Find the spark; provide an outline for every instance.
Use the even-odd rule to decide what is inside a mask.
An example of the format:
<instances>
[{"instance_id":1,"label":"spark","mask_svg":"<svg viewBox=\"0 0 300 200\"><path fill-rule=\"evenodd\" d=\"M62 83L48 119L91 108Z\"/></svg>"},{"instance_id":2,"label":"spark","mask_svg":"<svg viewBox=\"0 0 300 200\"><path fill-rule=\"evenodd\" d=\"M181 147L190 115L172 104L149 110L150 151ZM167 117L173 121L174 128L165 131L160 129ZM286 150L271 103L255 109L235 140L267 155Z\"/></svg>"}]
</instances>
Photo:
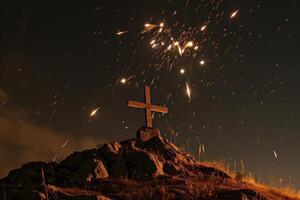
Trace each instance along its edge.
<instances>
[{"instance_id":1,"label":"spark","mask_svg":"<svg viewBox=\"0 0 300 200\"><path fill-rule=\"evenodd\" d=\"M185 69L181 68L183 69L180 69L180 74L184 74L185 73Z\"/></svg>"},{"instance_id":2,"label":"spark","mask_svg":"<svg viewBox=\"0 0 300 200\"><path fill-rule=\"evenodd\" d=\"M61 146L61 149L63 149L69 142L68 138ZM52 162L55 162L58 157L59 157L59 153L57 153L52 160Z\"/></svg>"},{"instance_id":3,"label":"spark","mask_svg":"<svg viewBox=\"0 0 300 200\"><path fill-rule=\"evenodd\" d=\"M184 48L188 48L193 46L193 42L191 41L190 41L186 43Z\"/></svg>"},{"instance_id":4,"label":"spark","mask_svg":"<svg viewBox=\"0 0 300 200\"><path fill-rule=\"evenodd\" d=\"M200 63L201 66L205 65L205 60L201 60Z\"/></svg>"},{"instance_id":5,"label":"spark","mask_svg":"<svg viewBox=\"0 0 300 200\"><path fill-rule=\"evenodd\" d=\"M167 49L167 50L171 50L172 46L173 45L169 45Z\"/></svg>"},{"instance_id":6,"label":"spark","mask_svg":"<svg viewBox=\"0 0 300 200\"><path fill-rule=\"evenodd\" d=\"M200 30L202 31L206 30L207 26L208 25L203 25Z\"/></svg>"},{"instance_id":7,"label":"spark","mask_svg":"<svg viewBox=\"0 0 300 200\"><path fill-rule=\"evenodd\" d=\"M183 51L180 46L178 41L174 42L173 45L174 47L177 46L179 54L182 55Z\"/></svg>"},{"instance_id":8,"label":"spark","mask_svg":"<svg viewBox=\"0 0 300 200\"><path fill-rule=\"evenodd\" d=\"M183 52L180 46L178 44L177 48L178 46L178 51L181 56Z\"/></svg>"},{"instance_id":9,"label":"spark","mask_svg":"<svg viewBox=\"0 0 300 200\"><path fill-rule=\"evenodd\" d=\"M194 43L193 45L193 41L190 41L186 43L183 48L181 54L183 54L187 48L189 48L193 47Z\"/></svg>"},{"instance_id":10,"label":"spark","mask_svg":"<svg viewBox=\"0 0 300 200\"><path fill-rule=\"evenodd\" d=\"M125 84L127 82L126 78L121 78L120 83Z\"/></svg>"},{"instance_id":11,"label":"spark","mask_svg":"<svg viewBox=\"0 0 300 200\"><path fill-rule=\"evenodd\" d=\"M128 32L129 31L119 31L115 34L118 35L122 35Z\"/></svg>"},{"instance_id":12,"label":"spark","mask_svg":"<svg viewBox=\"0 0 300 200\"><path fill-rule=\"evenodd\" d=\"M68 138L62 145L61 148L64 148L69 142Z\"/></svg>"},{"instance_id":13,"label":"spark","mask_svg":"<svg viewBox=\"0 0 300 200\"><path fill-rule=\"evenodd\" d=\"M158 44L154 44L153 43L152 48L155 48L157 45Z\"/></svg>"},{"instance_id":14,"label":"spark","mask_svg":"<svg viewBox=\"0 0 300 200\"><path fill-rule=\"evenodd\" d=\"M97 107L97 108L91 111L90 116L91 117L95 116L100 108L101 107Z\"/></svg>"},{"instance_id":15,"label":"spark","mask_svg":"<svg viewBox=\"0 0 300 200\"><path fill-rule=\"evenodd\" d=\"M144 33L148 32L157 27L157 25L148 23L147 23L143 26L145 27L143 31L143 33Z\"/></svg>"},{"instance_id":16,"label":"spark","mask_svg":"<svg viewBox=\"0 0 300 200\"><path fill-rule=\"evenodd\" d=\"M195 45L194 50L198 50L198 48L200 47L196 46Z\"/></svg>"},{"instance_id":17,"label":"spark","mask_svg":"<svg viewBox=\"0 0 300 200\"><path fill-rule=\"evenodd\" d=\"M275 150L273 150L274 155L277 160L278 158L278 156Z\"/></svg>"},{"instance_id":18,"label":"spark","mask_svg":"<svg viewBox=\"0 0 300 200\"><path fill-rule=\"evenodd\" d=\"M191 98L191 91L189 86L187 82L186 83L186 93L189 98L190 100Z\"/></svg>"},{"instance_id":19,"label":"spark","mask_svg":"<svg viewBox=\"0 0 300 200\"><path fill-rule=\"evenodd\" d=\"M237 15L239 10L234 11L231 15L230 18L233 18L237 16L235 15Z\"/></svg>"},{"instance_id":20,"label":"spark","mask_svg":"<svg viewBox=\"0 0 300 200\"><path fill-rule=\"evenodd\" d=\"M164 25L164 23L162 21L159 25L160 29L159 27L159 33L161 33L163 29Z\"/></svg>"}]
</instances>

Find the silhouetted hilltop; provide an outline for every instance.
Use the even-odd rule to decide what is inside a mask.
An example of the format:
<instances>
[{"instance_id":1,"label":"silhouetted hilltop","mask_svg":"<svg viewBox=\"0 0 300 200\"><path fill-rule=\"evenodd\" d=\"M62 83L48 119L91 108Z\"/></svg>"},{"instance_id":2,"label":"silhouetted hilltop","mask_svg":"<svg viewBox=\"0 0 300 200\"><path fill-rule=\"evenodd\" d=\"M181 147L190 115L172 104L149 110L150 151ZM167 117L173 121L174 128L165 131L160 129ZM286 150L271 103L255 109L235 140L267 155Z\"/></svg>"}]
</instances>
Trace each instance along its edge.
<instances>
[{"instance_id":1,"label":"silhouetted hilltop","mask_svg":"<svg viewBox=\"0 0 300 200\"><path fill-rule=\"evenodd\" d=\"M12 170L6 178L0 180L1 189L0 192L0 199L11 200L20 200L24 199L29 200L45 199L62 200L69 199L73 200L114 199L220 199L254 200L263 199L293 199L284 196L273 190L256 186L245 182L213 167L209 167L197 161L191 156L175 145L162 137L158 135L143 141L143 138L130 139L122 142L112 142L105 144L97 149L93 149L80 152L75 152L59 163L32 162L23 165L20 169Z\"/></svg>"}]
</instances>

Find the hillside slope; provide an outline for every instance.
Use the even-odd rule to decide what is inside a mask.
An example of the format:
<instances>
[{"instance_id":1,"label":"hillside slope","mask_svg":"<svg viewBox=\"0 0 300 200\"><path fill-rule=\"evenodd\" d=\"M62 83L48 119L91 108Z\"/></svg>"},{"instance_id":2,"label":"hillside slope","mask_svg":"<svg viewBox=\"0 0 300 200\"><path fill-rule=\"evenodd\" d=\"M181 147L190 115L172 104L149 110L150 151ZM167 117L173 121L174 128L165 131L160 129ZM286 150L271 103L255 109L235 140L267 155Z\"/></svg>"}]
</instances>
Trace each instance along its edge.
<instances>
[{"instance_id":1,"label":"hillside slope","mask_svg":"<svg viewBox=\"0 0 300 200\"><path fill-rule=\"evenodd\" d=\"M160 136L157 136L145 142L139 139L132 139L124 141L120 143L114 142L108 143L97 149L93 149L80 152L75 152L60 163L31 162L23 165L20 169L12 170L6 178L0 180L0 199L11 200L20 200L24 199L29 200L46 199L61 200L126 199L188 199L243 200L247 199L252 200L260 200L293 199L282 195L271 189L260 187L247 183L220 170L197 162L194 158L172 143ZM42 177L42 170L44 174Z\"/></svg>"}]
</instances>

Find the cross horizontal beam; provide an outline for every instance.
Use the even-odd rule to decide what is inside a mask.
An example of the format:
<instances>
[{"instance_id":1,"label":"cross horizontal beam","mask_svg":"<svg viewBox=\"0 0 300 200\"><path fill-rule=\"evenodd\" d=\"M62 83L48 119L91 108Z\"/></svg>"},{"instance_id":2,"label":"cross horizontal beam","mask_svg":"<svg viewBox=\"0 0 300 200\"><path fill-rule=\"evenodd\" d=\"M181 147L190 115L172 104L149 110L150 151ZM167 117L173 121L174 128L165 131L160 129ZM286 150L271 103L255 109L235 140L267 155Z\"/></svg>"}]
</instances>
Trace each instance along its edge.
<instances>
[{"instance_id":1,"label":"cross horizontal beam","mask_svg":"<svg viewBox=\"0 0 300 200\"><path fill-rule=\"evenodd\" d=\"M145 102L141 102L129 100L128 102L128 106L131 107L143 109L145 109L145 116L146 126L150 128L152 128L152 112L166 113L168 112L168 108L164 106L152 105L151 102L150 86L145 86Z\"/></svg>"},{"instance_id":2,"label":"cross horizontal beam","mask_svg":"<svg viewBox=\"0 0 300 200\"><path fill-rule=\"evenodd\" d=\"M154 105L136 101L128 100L128 105L129 107L140 108L150 108L151 111L156 112L164 113L168 113L168 108L163 106Z\"/></svg>"}]
</instances>

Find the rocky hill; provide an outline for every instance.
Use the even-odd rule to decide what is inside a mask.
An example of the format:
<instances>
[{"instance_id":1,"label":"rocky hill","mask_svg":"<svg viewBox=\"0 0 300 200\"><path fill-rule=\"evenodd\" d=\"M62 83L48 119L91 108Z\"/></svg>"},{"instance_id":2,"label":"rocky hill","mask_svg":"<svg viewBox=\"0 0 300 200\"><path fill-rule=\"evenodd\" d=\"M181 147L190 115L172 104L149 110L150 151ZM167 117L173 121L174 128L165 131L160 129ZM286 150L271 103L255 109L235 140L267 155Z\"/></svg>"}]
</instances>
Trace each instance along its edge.
<instances>
[{"instance_id":1,"label":"rocky hill","mask_svg":"<svg viewBox=\"0 0 300 200\"><path fill-rule=\"evenodd\" d=\"M178 147L159 135L157 135L144 141L140 136L135 139L130 139L120 143L116 142L107 143L97 149L93 149L80 152L75 152L60 163L31 162L23 165L20 169L12 170L6 178L0 180L0 199L9 200L42 200L46 199L55 200L89 200L112 199L183 199L247 200L262 200L291 199L280 194L275 191L264 187L260 187L244 182L240 179L232 176L216 168L210 167L198 162L191 156Z\"/></svg>"}]
</instances>

